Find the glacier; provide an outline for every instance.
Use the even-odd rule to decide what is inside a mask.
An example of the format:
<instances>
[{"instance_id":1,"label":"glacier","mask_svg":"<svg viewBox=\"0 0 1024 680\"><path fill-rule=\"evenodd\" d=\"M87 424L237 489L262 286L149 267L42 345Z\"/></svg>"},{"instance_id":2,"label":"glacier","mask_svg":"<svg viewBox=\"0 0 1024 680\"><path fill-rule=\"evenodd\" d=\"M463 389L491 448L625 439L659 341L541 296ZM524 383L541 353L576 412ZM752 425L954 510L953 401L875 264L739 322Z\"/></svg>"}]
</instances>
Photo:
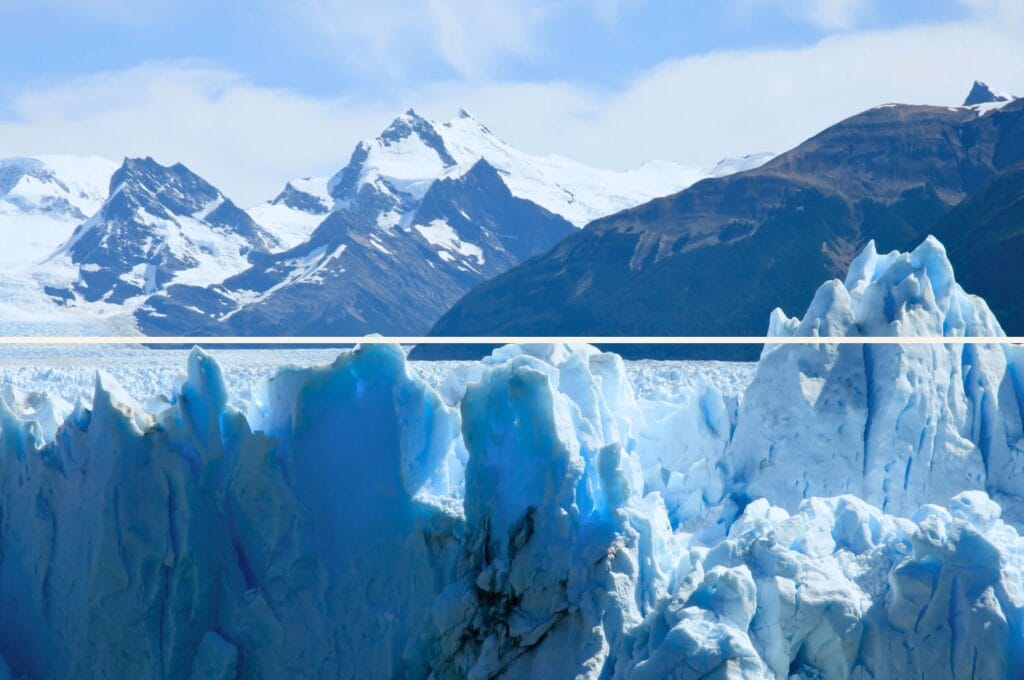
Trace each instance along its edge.
<instances>
[{"instance_id":1,"label":"glacier","mask_svg":"<svg viewBox=\"0 0 1024 680\"><path fill-rule=\"evenodd\" d=\"M844 282L825 283L801 320L773 314L771 335L821 338L813 344L768 344L748 385L732 390L696 374L684 386L652 388L650 367L629 368L619 356L586 345L509 345L480 362L450 365L428 381L397 345L371 344L340 352L329 365L281 367L238 400L218 360L198 347L188 355L185 376L165 399L142 404L107 372L97 374L91 400L0 391L0 677L867 678L1014 678L1024 673L1024 540L1019 534L1024 351L1009 344L961 344L957 338L1003 335L984 302L959 289L940 243L930 239L911 253L879 254L868 245ZM828 338L870 336L908 338L899 344L838 344ZM949 336L949 344L913 344L911 337Z\"/></svg>"}]
</instances>

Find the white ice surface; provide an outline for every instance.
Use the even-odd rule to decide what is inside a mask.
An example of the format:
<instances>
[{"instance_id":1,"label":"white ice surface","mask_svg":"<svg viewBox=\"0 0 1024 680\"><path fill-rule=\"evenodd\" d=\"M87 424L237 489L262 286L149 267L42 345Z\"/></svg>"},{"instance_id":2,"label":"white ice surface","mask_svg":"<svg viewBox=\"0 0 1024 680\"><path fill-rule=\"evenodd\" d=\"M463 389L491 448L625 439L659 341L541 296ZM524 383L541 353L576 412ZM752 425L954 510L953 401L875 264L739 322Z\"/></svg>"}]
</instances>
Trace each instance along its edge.
<instances>
[{"instance_id":1,"label":"white ice surface","mask_svg":"<svg viewBox=\"0 0 1024 680\"><path fill-rule=\"evenodd\" d=\"M137 401L145 403L156 395L165 400L183 380L189 351L181 349L151 349L133 346L103 346L15 345L0 347L0 384L10 384L23 391L56 396L72 404L81 398L87 403L91 400L97 371L107 371ZM638 398L654 403L683 401L701 379L728 395L739 395L753 376L754 364L742 362L664 361L626 361L625 367ZM283 366L307 367L332 363L343 349L211 349L206 350L221 364L233 405L245 411L258 384ZM413 361L409 365L426 383L446 394L443 385L451 374L473 368L475 362L451 361ZM32 324L32 328L54 334L75 335L84 328L57 324L42 328ZM6 328L19 331L24 328L10 323Z\"/></svg>"},{"instance_id":2,"label":"white ice surface","mask_svg":"<svg viewBox=\"0 0 1024 680\"><path fill-rule=\"evenodd\" d=\"M92 363L61 368L58 352L12 348L5 368L52 393L30 393L5 382L0 389L0 603L0 672L37 677L290 677L873 678L1015 678L1024 675L1024 543L1020 531L1024 349L1005 345L835 345L828 337L873 334L997 335L1001 332L984 303L960 290L940 244L930 240L911 253L878 254L870 247L855 261L845 282L825 283L801 320L773 315L773 333L820 338L816 344L768 346L745 389L749 366L626 361L588 346L503 346L481 362L407 363L402 348L387 345L297 355L315 366L275 368L284 353L204 353L71 350ZM93 378L92 398L76 405L77 369Z\"/></svg>"},{"instance_id":3,"label":"white ice surface","mask_svg":"<svg viewBox=\"0 0 1024 680\"><path fill-rule=\"evenodd\" d=\"M330 366L280 369L239 413L218 361L198 350L187 357L187 376L157 409L141 404L110 375L100 374L90 409L7 389L0 393L0 489L6 529L0 534L0 591L7 615L0 620L0 657L15 676L114 676L437 677L786 678L1016 677L1023 668L1024 542L983 491L970 491L901 516L889 515L853 496L807 499L791 512L756 499L713 531L689 526L678 495L707 456L720 458L734 416L715 389L697 384L674 409L663 401L658 413L671 419L668 428L636 397L621 358L586 347L545 346L505 347L480 364L431 365L449 404L392 345L342 353ZM665 494L648 486L653 440L674 457L657 463L685 476Z\"/></svg>"}]
</instances>

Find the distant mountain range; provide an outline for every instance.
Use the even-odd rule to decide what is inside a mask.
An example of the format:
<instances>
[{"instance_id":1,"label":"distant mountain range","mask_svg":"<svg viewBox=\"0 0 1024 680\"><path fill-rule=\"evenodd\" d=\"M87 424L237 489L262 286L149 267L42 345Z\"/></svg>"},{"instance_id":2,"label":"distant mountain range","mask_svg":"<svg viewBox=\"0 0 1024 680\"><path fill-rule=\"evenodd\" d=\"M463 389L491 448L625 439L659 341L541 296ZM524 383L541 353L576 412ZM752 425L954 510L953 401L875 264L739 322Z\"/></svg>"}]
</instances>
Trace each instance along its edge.
<instances>
[{"instance_id":1,"label":"distant mountain range","mask_svg":"<svg viewBox=\"0 0 1024 680\"><path fill-rule=\"evenodd\" d=\"M934 231L946 244L965 288L990 300L1008 332L1024 332L1020 262L1024 256L1021 210L1024 151L1024 100L999 95L977 82L962 107L886 104L848 118L760 167L724 177L704 180L681 192L596 221L562 241L553 249L477 287L447 312L430 332L437 336L512 335L607 336L764 336L766 319L775 307L803 309L821 280L842 276L854 254L873 238L881 249L909 248ZM700 356L754 358L758 346L673 346L621 348L627 355ZM421 357L481 352L481 348L421 346L415 352Z\"/></svg>"},{"instance_id":2,"label":"distant mountain range","mask_svg":"<svg viewBox=\"0 0 1024 680\"><path fill-rule=\"evenodd\" d=\"M291 180L273 200L245 212L213 186L181 164L166 167L149 158L125 160L120 168L101 161L18 159L0 163L0 205L14 240L20 240L17 223L41 212L49 225L45 242L23 250L20 276L38 283L51 301L68 309L134 317L134 324L145 334L359 334L373 332L412 335L425 333L444 311L476 285L548 249L594 218L619 211L687 186L700 179L758 166L771 154L726 160L707 170L660 162L623 172L599 170L556 156L530 156L503 142L466 111L446 123L432 123L411 110L395 119L378 137L358 143L347 165L332 177ZM29 186L36 187L33 202L25 201Z\"/></svg>"},{"instance_id":3,"label":"distant mountain range","mask_svg":"<svg viewBox=\"0 0 1024 680\"><path fill-rule=\"evenodd\" d=\"M855 254L871 239L882 249L910 249L932 232L944 243L966 289L986 297L1008 332L1024 335L1024 305L1018 271L1024 249L1024 102L975 82L962 107L885 104L843 120L782 155L758 154L701 169L656 162L625 172L598 170L558 156L530 156L505 143L465 111L446 123L429 122L411 110L395 119L378 137L359 142L346 165L332 177L293 179L273 199L246 212L181 163L167 167L150 158L126 159L120 167L105 160L55 156L0 160L0 265L0 316L52 320L62 316L112 320L148 335L406 335L467 336L515 335L626 336L726 335L762 337L772 308L803 309L821 280L842 274ZM676 346L619 347L626 355L753 358L757 346ZM421 357L477 355L483 348L424 346L414 352Z\"/></svg>"}]
</instances>

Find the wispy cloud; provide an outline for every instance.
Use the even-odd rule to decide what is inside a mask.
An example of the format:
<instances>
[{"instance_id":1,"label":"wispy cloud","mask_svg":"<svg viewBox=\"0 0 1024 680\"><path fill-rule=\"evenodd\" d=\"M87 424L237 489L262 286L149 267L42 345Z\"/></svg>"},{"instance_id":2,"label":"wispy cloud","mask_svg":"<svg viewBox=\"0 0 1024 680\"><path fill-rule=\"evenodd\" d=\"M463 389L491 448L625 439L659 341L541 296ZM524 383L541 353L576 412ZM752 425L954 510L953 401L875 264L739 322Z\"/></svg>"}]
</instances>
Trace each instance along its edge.
<instances>
[{"instance_id":1,"label":"wispy cloud","mask_svg":"<svg viewBox=\"0 0 1024 680\"><path fill-rule=\"evenodd\" d=\"M738 0L738 5L742 12L751 13L761 11L782 11L793 19L826 30L842 30L854 28L880 0Z\"/></svg>"},{"instance_id":2,"label":"wispy cloud","mask_svg":"<svg viewBox=\"0 0 1024 680\"><path fill-rule=\"evenodd\" d=\"M48 153L99 154L118 160L122 157L151 155L166 163L181 161L207 177L243 205L267 199L280 189L285 178L336 171L361 132L373 130L386 123L394 113L364 105L355 107L345 100L307 97L287 90L256 86L241 75L191 62L148 63L122 71L99 73L52 88L26 93L12 102L13 120L0 121L0 156Z\"/></svg>"},{"instance_id":3,"label":"wispy cloud","mask_svg":"<svg viewBox=\"0 0 1024 680\"><path fill-rule=\"evenodd\" d=\"M510 58L529 61L541 55L544 50L538 39L540 34L556 20L589 14L611 29L625 11L642 4L643 0L377 0L371 4L361 0L299 0L298 5L290 6L289 15L299 16L309 32L329 38L325 47L354 66L401 77L404 71L415 71L422 61L438 60L460 76L478 78L488 75L501 60Z\"/></svg>"},{"instance_id":4,"label":"wispy cloud","mask_svg":"<svg viewBox=\"0 0 1024 680\"><path fill-rule=\"evenodd\" d=\"M845 32L801 48L725 51L663 62L612 91L556 81L510 81L458 76L405 88L400 103L437 118L450 118L459 107L468 108L508 141L534 153L555 152L600 166L622 168L659 158L704 165L725 156L765 150L783 151L839 119L877 104L893 101L957 105L976 77L1000 89L1024 95L1024 26L994 11L968 21L885 30ZM291 177L334 172L345 162L356 140L375 134L399 111L399 103L304 95L287 89L263 87L236 73L197 62L160 62L81 78L56 87L25 92L11 102L9 120L0 120L0 156L45 153L101 154L110 157L150 154L165 162L182 161L211 180L243 205L270 198Z\"/></svg>"}]
</instances>

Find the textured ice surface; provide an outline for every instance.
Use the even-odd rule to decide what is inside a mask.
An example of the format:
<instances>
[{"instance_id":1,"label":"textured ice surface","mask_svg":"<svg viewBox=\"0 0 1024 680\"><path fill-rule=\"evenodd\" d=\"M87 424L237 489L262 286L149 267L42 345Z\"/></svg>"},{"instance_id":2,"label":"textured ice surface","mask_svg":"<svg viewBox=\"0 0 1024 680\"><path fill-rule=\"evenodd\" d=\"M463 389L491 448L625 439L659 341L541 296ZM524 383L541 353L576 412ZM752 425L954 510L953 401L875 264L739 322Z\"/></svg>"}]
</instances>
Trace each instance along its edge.
<instances>
[{"instance_id":1,"label":"textured ice surface","mask_svg":"<svg viewBox=\"0 0 1024 680\"><path fill-rule=\"evenodd\" d=\"M889 511L907 515L922 503L942 502L964 488L981 488L1002 499L1008 514L1021 519L1020 497L1024 494L1022 423L1024 360L1021 348L1004 345L922 344L840 345L822 344L769 346L760 360L754 380L746 393L738 427L727 456L739 483L753 497L766 495L790 509L805 497L850 492ZM1005 335L982 299L968 295L956 284L942 245L930 238L911 253L877 254L872 243L852 264L845 284L835 281L822 285L802 320L785 323L777 312L773 326L778 334L797 336L911 336L944 337Z\"/></svg>"},{"instance_id":2,"label":"textured ice surface","mask_svg":"<svg viewBox=\"0 0 1024 680\"><path fill-rule=\"evenodd\" d=\"M72 403L80 399L91 401L97 370L107 371L136 400L144 404L166 403L177 386L183 381L189 350L151 349L129 346L0 345L0 384L12 385L20 390L55 396ZM701 379L727 395L740 395L753 376L755 364L742 362L688 361L625 361L624 366L637 397L646 400L676 402L683 399ZM283 366L291 365L306 367L332 363L340 353L340 349L210 349L209 353L221 364L232 405L244 410L261 383ZM432 387L440 389L452 373L464 370L473 364L457 361L410 361L411 369ZM63 325L40 328L56 335L69 332Z\"/></svg>"},{"instance_id":3,"label":"textured ice surface","mask_svg":"<svg viewBox=\"0 0 1024 680\"><path fill-rule=\"evenodd\" d=\"M168 383L165 401L144 406L106 371L95 380L88 404L21 390L5 382L0 403L0 676L60 677L807 678L1017 678L1024 673L1024 544L1013 509L1019 506L1021 350L1003 346L918 345L840 346L821 344L768 347L742 396L743 366L627 363L587 346L506 346L476 364L408 364L400 347L385 345L304 357L322 365L269 370L282 355L221 352L224 365L203 351L139 354L183 361L185 379ZM912 254L862 255L846 283L826 283L802 321L773 320L777 334L1000 334L984 304L958 290L939 245L929 241ZM93 356L115 372L134 354ZM242 399L232 392L268 371Z\"/></svg>"}]
</instances>

